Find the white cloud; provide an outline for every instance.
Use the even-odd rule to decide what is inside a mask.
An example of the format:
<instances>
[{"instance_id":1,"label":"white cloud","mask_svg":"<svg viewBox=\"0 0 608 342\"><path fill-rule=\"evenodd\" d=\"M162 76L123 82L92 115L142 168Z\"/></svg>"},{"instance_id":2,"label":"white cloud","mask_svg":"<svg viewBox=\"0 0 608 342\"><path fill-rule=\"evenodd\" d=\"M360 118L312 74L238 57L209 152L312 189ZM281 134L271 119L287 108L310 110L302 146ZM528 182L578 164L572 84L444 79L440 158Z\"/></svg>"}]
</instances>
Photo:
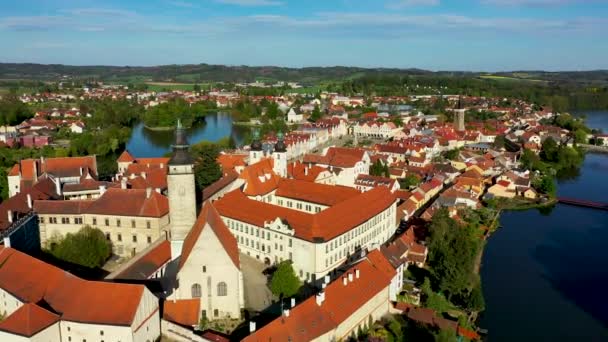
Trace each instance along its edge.
<instances>
[{"instance_id":1,"label":"white cloud","mask_svg":"<svg viewBox=\"0 0 608 342\"><path fill-rule=\"evenodd\" d=\"M245 6L252 6L250 7L259 6L278 6L283 5L283 2L272 0L213 0L217 3L232 5Z\"/></svg>"}]
</instances>

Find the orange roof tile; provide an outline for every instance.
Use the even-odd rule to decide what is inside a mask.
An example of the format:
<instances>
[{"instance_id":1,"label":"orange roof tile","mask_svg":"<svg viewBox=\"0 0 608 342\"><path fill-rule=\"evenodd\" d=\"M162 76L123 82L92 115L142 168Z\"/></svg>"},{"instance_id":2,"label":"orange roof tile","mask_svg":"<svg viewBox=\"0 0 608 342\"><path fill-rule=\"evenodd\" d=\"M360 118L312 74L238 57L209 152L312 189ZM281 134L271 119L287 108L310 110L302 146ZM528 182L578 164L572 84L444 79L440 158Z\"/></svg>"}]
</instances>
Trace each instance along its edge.
<instances>
[{"instance_id":1,"label":"orange roof tile","mask_svg":"<svg viewBox=\"0 0 608 342\"><path fill-rule=\"evenodd\" d=\"M238 166L245 166L245 159L248 155L238 154L221 154L217 157L217 161L221 166L223 171L226 172L233 169Z\"/></svg>"},{"instance_id":2,"label":"orange roof tile","mask_svg":"<svg viewBox=\"0 0 608 342\"><path fill-rule=\"evenodd\" d=\"M185 299L181 300L165 300L163 306L163 318L171 322L179 324L183 326L193 326L198 325L199 321L200 305L200 299Z\"/></svg>"},{"instance_id":3,"label":"orange roof tile","mask_svg":"<svg viewBox=\"0 0 608 342\"><path fill-rule=\"evenodd\" d=\"M287 221L297 237L311 241L316 238L328 240L340 235L363 223L395 203L396 199L387 187L379 187L345 200L316 214L311 214L259 201L251 200L242 194L238 189L229 193L214 203L221 215L252 224L263 228L265 223L279 218Z\"/></svg>"},{"instance_id":4,"label":"orange roof tile","mask_svg":"<svg viewBox=\"0 0 608 342\"><path fill-rule=\"evenodd\" d=\"M0 269L0 287L25 302L34 303L43 300L56 312L61 315L62 320L87 323L108 324L128 326L132 324L144 290L144 285L137 285L90 281L83 280L71 274L11 248L0 247L0 264L4 265ZM44 274L44 281L40 281L40 274Z\"/></svg>"},{"instance_id":5,"label":"orange roof tile","mask_svg":"<svg viewBox=\"0 0 608 342\"><path fill-rule=\"evenodd\" d=\"M35 335L46 328L59 321L59 316L46 310L35 304L26 303L10 315L0 322L0 331L3 331L27 337L31 337Z\"/></svg>"},{"instance_id":6,"label":"orange roof tile","mask_svg":"<svg viewBox=\"0 0 608 342\"><path fill-rule=\"evenodd\" d=\"M19 164L15 164L11 169L8 174L8 176L18 176L20 173L20 166Z\"/></svg>"},{"instance_id":7,"label":"orange roof tile","mask_svg":"<svg viewBox=\"0 0 608 342\"><path fill-rule=\"evenodd\" d=\"M169 240L164 240L159 244L157 245L142 256L135 262L120 273L114 278L119 279L123 279L144 280L150 277L164 265L171 260L171 249Z\"/></svg>"},{"instance_id":8,"label":"orange roof tile","mask_svg":"<svg viewBox=\"0 0 608 342\"><path fill-rule=\"evenodd\" d=\"M145 190L139 189L129 189L111 188L96 200L52 201L35 201L34 206L35 211L40 214L88 214L149 217L161 217L167 215L169 211L168 198L152 190L149 199Z\"/></svg>"},{"instance_id":9,"label":"orange roof tile","mask_svg":"<svg viewBox=\"0 0 608 342\"><path fill-rule=\"evenodd\" d=\"M307 154L303 157L305 163L311 163L320 164L343 168L351 168L355 166L357 162L362 161L367 152L363 149L357 148L330 147L324 156L322 156Z\"/></svg>"},{"instance_id":10,"label":"orange roof tile","mask_svg":"<svg viewBox=\"0 0 608 342\"><path fill-rule=\"evenodd\" d=\"M117 162L132 162L135 160L133 156L127 151L129 150L125 150L119 157L117 160Z\"/></svg>"},{"instance_id":11,"label":"orange roof tile","mask_svg":"<svg viewBox=\"0 0 608 342\"><path fill-rule=\"evenodd\" d=\"M336 186L291 179L281 179L274 195L289 198L324 205L331 206L360 194L360 191L354 188L336 185Z\"/></svg>"},{"instance_id":12,"label":"orange roof tile","mask_svg":"<svg viewBox=\"0 0 608 342\"><path fill-rule=\"evenodd\" d=\"M274 163L272 159L267 158L248 166L241 172L240 178L245 179L245 186L243 192L249 196L263 195L275 190L280 180L280 177L274 173L273 168Z\"/></svg>"},{"instance_id":13,"label":"orange roof tile","mask_svg":"<svg viewBox=\"0 0 608 342\"><path fill-rule=\"evenodd\" d=\"M95 156L85 156L81 157L72 157L46 158L42 159L38 162L40 165L39 174L48 173L60 177L75 177L79 176L87 170L94 175L97 175L97 165Z\"/></svg>"},{"instance_id":14,"label":"orange roof tile","mask_svg":"<svg viewBox=\"0 0 608 342\"><path fill-rule=\"evenodd\" d=\"M178 269L179 271L183 267L196 244L203 230L208 226L210 227L237 268L240 268L240 264L238 250L238 245L236 240L225 224L217 210L212 203L207 202L201 211L193 227L185 238L179 265ZM214 257L210 255L209 257Z\"/></svg>"},{"instance_id":15,"label":"orange roof tile","mask_svg":"<svg viewBox=\"0 0 608 342\"><path fill-rule=\"evenodd\" d=\"M244 341L291 341L295 342L312 340L334 329L375 296L388 287L392 279L396 273L386 258L378 250L374 250L362 261L350 268L347 272L354 273L357 269L360 273L359 279L353 274L353 281L344 286L342 278L339 278L328 285L325 289L325 299L319 306L314 296L309 298L292 309L289 316L276 319L245 338Z\"/></svg>"},{"instance_id":16,"label":"orange roof tile","mask_svg":"<svg viewBox=\"0 0 608 342\"><path fill-rule=\"evenodd\" d=\"M287 172L288 176L295 179L308 181L313 182L318 178L319 174L327 170L326 168L315 165L308 165L298 161L293 163L289 163L287 167Z\"/></svg>"}]
</instances>

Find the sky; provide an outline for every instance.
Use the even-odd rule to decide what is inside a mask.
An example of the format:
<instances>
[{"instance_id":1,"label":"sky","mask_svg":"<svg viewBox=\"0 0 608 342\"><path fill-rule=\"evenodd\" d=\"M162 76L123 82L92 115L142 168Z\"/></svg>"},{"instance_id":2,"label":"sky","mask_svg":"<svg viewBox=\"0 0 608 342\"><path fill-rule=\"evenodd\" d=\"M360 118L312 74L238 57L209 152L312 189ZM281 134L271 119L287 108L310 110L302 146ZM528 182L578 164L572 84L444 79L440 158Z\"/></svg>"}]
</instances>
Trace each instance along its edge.
<instances>
[{"instance_id":1,"label":"sky","mask_svg":"<svg viewBox=\"0 0 608 342\"><path fill-rule=\"evenodd\" d=\"M172 64L272 65L293 67L342 65L347 66L417 68L432 70L501 71L524 70L583 70L608 69L608 0L103 0L0 0L0 62L27 62L49 64L142 66Z\"/></svg>"}]
</instances>

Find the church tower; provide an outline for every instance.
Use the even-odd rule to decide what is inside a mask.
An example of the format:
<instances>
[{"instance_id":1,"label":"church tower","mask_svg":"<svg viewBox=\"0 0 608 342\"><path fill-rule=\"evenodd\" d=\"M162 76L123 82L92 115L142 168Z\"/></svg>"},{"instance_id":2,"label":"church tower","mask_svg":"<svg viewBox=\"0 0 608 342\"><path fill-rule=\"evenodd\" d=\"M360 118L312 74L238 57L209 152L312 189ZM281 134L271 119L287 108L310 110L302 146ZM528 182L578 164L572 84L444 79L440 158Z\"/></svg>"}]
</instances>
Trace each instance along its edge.
<instances>
[{"instance_id":1,"label":"church tower","mask_svg":"<svg viewBox=\"0 0 608 342\"><path fill-rule=\"evenodd\" d=\"M186 133L178 119L175 135L175 142L172 146L173 151L170 159L168 163L168 173L167 177L169 201L170 216L170 230L171 248L172 260L180 256L184 240L194 224L196 220L196 202L194 170L194 163L189 151L189 145L187 140Z\"/></svg>"},{"instance_id":2,"label":"church tower","mask_svg":"<svg viewBox=\"0 0 608 342\"><path fill-rule=\"evenodd\" d=\"M253 141L250 146L249 159L249 166L258 162L263 158L264 154L264 153L262 149L262 145L260 139L259 131L258 130L254 130L253 135Z\"/></svg>"},{"instance_id":3,"label":"church tower","mask_svg":"<svg viewBox=\"0 0 608 342\"><path fill-rule=\"evenodd\" d=\"M287 148L284 142L284 136L282 132L278 132L277 137L278 140L274 147L274 151L272 155L274 164L273 169L274 172L281 177L286 178L287 176Z\"/></svg>"},{"instance_id":4,"label":"church tower","mask_svg":"<svg viewBox=\"0 0 608 342\"><path fill-rule=\"evenodd\" d=\"M464 131L465 129L465 110L462 105L461 97L459 97L457 109L454 110L454 129L457 131Z\"/></svg>"}]
</instances>

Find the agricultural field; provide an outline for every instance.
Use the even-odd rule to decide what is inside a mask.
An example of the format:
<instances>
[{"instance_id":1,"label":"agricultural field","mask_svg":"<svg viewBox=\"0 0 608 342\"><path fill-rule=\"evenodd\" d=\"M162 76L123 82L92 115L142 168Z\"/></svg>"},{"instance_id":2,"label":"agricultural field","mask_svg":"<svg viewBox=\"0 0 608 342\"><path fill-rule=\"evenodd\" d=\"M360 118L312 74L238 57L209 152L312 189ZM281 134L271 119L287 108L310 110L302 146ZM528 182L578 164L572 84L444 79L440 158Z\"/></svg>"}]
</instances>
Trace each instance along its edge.
<instances>
[{"instance_id":1,"label":"agricultural field","mask_svg":"<svg viewBox=\"0 0 608 342\"><path fill-rule=\"evenodd\" d=\"M542 80L526 78L530 76L526 74L515 74L513 75L517 77L513 77L498 75L483 75L479 76L479 78L484 79L497 81L512 82L535 82L542 83L547 82Z\"/></svg>"}]
</instances>

